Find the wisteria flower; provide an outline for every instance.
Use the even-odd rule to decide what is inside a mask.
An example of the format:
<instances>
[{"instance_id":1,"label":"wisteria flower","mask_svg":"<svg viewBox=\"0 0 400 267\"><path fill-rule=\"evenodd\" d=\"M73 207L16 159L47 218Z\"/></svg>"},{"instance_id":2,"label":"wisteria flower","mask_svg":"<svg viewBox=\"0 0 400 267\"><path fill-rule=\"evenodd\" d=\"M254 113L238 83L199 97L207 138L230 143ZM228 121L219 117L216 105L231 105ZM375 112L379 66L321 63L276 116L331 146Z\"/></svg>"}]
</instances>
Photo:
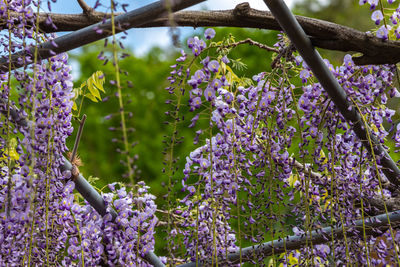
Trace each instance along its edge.
<instances>
[{"instance_id":1,"label":"wisteria flower","mask_svg":"<svg viewBox=\"0 0 400 267\"><path fill-rule=\"evenodd\" d=\"M209 62L208 65L207 64L209 70L215 73L218 72L219 68L219 64L218 61L214 60L213 60Z\"/></svg>"},{"instance_id":2,"label":"wisteria flower","mask_svg":"<svg viewBox=\"0 0 400 267\"><path fill-rule=\"evenodd\" d=\"M310 77L310 74L308 70L304 69L300 72L300 73L299 77L301 78L303 83L306 83L308 78Z\"/></svg>"},{"instance_id":3,"label":"wisteria flower","mask_svg":"<svg viewBox=\"0 0 400 267\"><path fill-rule=\"evenodd\" d=\"M377 37L381 39L386 40L388 39L388 30L384 24L383 26L382 26L377 30L376 35Z\"/></svg>"},{"instance_id":4,"label":"wisteria flower","mask_svg":"<svg viewBox=\"0 0 400 267\"><path fill-rule=\"evenodd\" d=\"M209 86L208 86L204 92L204 95L207 101L212 101L215 97L215 89Z\"/></svg>"},{"instance_id":5,"label":"wisteria flower","mask_svg":"<svg viewBox=\"0 0 400 267\"><path fill-rule=\"evenodd\" d=\"M214 38L215 34L216 34L214 29L210 28L208 28L207 30L206 28L204 35L206 39L210 40L210 39Z\"/></svg>"},{"instance_id":6,"label":"wisteria flower","mask_svg":"<svg viewBox=\"0 0 400 267\"><path fill-rule=\"evenodd\" d=\"M371 10L375 9L379 2L379 0L368 0L369 5L370 3L370 8Z\"/></svg>"},{"instance_id":7,"label":"wisteria flower","mask_svg":"<svg viewBox=\"0 0 400 267\"><path fill-rule=\"evenodd\" d=\"M230 62L229 58L225 55L221 58L221 61L225 63L226 64L230 63Z\"/></svg>"},{"instance_id":8,"label":"wisteria flower","mask_svg":"<svg viewBox=\"0 0 400 267\"><path fill-rule=\"evenodd\" d=\"M380 10L376 10L372 13L371 18L374 22L375 20L375 24L377 25L381 24L380 23L383 19L383 15L381 11Z\"/></svg>"}]
</instances>

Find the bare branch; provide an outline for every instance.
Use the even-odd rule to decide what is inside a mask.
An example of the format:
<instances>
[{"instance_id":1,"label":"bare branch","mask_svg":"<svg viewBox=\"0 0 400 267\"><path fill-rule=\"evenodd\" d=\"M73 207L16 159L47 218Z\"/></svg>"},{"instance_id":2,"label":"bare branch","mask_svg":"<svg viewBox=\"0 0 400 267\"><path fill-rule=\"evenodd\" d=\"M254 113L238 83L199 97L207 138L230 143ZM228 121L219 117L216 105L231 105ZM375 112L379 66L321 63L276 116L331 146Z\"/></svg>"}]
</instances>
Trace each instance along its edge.
<instances>
[{"instance_id":1,"label":"bare branch","mask_svg":"<svg viewBox=\"0 0 400 267\"><path fill-rule=\"evenodd\" d=\"M92 25L85 28L62 36L50 41L41 44L37 46L38 59L44 60L56 54L62 53L102 39L112 35L112 23L110 19L109 20ZM174 12L186 8L204 1L206 0L173 0L169 7L167 4L171 1L161 0L123 14L116 17L114 23L114 24L119 26L116 29L116 33L135 27L162 16L168 12L168 8ZM9 67L9 57L4 57L0 59L0 71L4 72L8 72L23 66L25 63L30 64L33 62L20 62L19 59L25 55L26 51L21 51L11 55L11 70ZM30 52L33 54L36 48L32 47Z\"/></svg>"},{"instance_id":2,"label":"bare branch","mask_svg":"<svg viewBox=\"0 0 400 267\"><path fill-rule=\"evenodd\" d=\"M48 33L56 32L75 31L100 22L111 17L111 14L100 12L95 11L88 15L84 13L78 14L68 14L46 13L39 13L39 27L41 32ZM20 16L17 12L10 12L11 18L18 19ZM46 20L49 16L56 27L55 29L51 24L47 24ZM7 23L3 22L0 25L5 28ZM121 15L124 13L114 13L115 16Z\"/></svg>"},{"instance_id":3,"label":"bare branch","mask_svg":"<svg viewBox=\"0 0 400 267\"><path fill-rule=\"evenodd\" d=\"M337 225L335 228L327 227L299 236L289 236L261 244L242 248L241 252L229 253L227 257L229 264L239 263L240 259L244 262L252 260L257 255L261 255L265 258L273 254L277 255L286 251L299 249L310 243L314 245L330 242L333 234L335 236L335 240L340 240L343 236L343 229L341 225ZM396 224L400 223L400 211L396 211L388 214L383 214L365 219L365 226L367 235L373 235L375 230L377 230L382 227L387 228L389 218L391 223ZM352 226L345 226L346 236L348 237L357 235L357 231L353 231L355 227L358 231L361 231L363 227L363 220L356 220ZM210 261L191 262L186 264L178 265L178 267L192 267L211 266ZM217 261L222 263L225 259L221 259L221 261Z\"/></svg>"},{"instance_id":4,"label":"bare branch","mask_svg":"<svg viewBox=\"0 0 400 267\"><path fill-rule=\"evenodd\" d=\"M361 52L363 56L354 58L355 63L359 65L374 64L393 64L400 61L400 42L394 41L384 41L376 37L369 33L365 33L349 27L321 20L300 16L295 17L312 41L315 46L325 49L348 52ZM182 11L174 13L173 18L177 26L202 27L233 27L252 28L276 30L282 30L274 18L271 12L252 9L247 2L237 5L234 10L214 11ZM46 19L49 15L59 31L74 31L91 25L109 17L110 14L95 12L89 16L82 14L58 14L40 13L39 26L43 32L55 32L52 26L46 24ZM134 27L144 28L169 26L170 22L167 16L165 16L141 25L134 25ZM10 15L14 18L18 18L19 14L14 13Z\"/></svg>"},{"instance_id":5,"label":"bare branch","mask_svg":"<svg viewBox=\"0 0 400 267\"><path fill-rule=\"evenodd\" d=\"M83 130L84 125L87 117L86 114L84 114L80 122L78 132L75 141L72 153L70 159L71 162L74 162L75 157L78 149L81 137Z\"/></svg>"},{"instance_id":6,"label":"bare branch","mask_svg":"<svg viewBox=\"0 0 400 267\"><path fill-rule=\"evenodd\" d=\"M354 62L359 65L374 64L393 64L400 61L400 42L392 41L384 41L376 37L369 33L365 33L349 27L321 20L300 16L295 16L306 33L311 38L313 45L326 49L347 52L360 52L364 56L353 58ZM184 11L175 13L174 18L177 26L203 27L218 26L252 28L276 30L281 30L281 28L271 12L252 9L247 2L237 5L234 10L216 11ZM139 27L153 27L168 26L166 18L160 18L149 23L144 24Z\"/></svg>"},{"instance_id":7,"label":"bare branch","mask_svg":"<svg viewBox=\"0 0 400 267\"><path fill-rule=\"evenodd\" d=\"M233 43L232 43L228 45L222 46L222 48L226 48L230 47L233 48L239 45L243 44L247 44L259 47L260 48L266 50L270 52L273 52L278 53L279 51L278 49L271 47L268 46L261 43L255 41L249 38L243 40Z\"/></svg>"},{"instance_id":8,"label":"bare branch","mask_svg":"<svg viewBox=\"0 0 400 267\"><path fill-rule=\"evenodd\" d=\"M89 14L94 12L94 9L87 5L87 3L83 0L77 0L78 2L78 3L82 9L84 14L88 15Z\"/></svg>"},{"instance_id":9,"label":"bare branch","mask_svg":"<svg viewBox=\"0 0 400 267\"><path fill-rule=\"evenodd\" d=\"M367 203L378 210L380 214L386 211L384 207L386 204L388 211L400 210L400 201L399 197L390 197L383 200L381 196L376 196L376 197L362 199ZM289 161L296 170L310 176L311 179L314 184L323 185L324 180L328 178L324 176L319 173L315 172L309 167L304 167L302 163L290 157ZM331 193L329 188L325 188L330 195ZM377 215L376 211L372 214ZM388 186L391 184L389 183L386 185Z\"/></svg>"}]
</instances>

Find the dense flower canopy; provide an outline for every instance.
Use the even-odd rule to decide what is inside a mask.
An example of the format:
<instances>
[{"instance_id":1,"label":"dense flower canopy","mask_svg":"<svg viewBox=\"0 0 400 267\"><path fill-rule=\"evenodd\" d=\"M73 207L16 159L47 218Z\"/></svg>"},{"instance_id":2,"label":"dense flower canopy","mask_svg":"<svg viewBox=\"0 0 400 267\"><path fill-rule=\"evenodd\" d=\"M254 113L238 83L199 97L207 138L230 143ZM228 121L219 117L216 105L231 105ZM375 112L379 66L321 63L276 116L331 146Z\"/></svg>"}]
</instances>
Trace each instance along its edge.
<instances>
[{"instance_id":1,"label":"dense flower canopy","mask_svg":"<svg viewBox=\"0 0 400 267\"><path fill-rule=\"evenodd\" d=\"M173 66L171 81L179 86L186 79L190 89L190 105L195 114L191 128L201 116L208 118L213 129L212 133L203 128L205 143L189 155L185 168L183 186L189 194L182 200L181 208L185 207L185 212L181 215L189 221L184 225L190 228L191 217L196 214L196 230L186 230L181 233L188 239L185 243L192 260L217 254L222 258L229 252L234 252L236 248L227 237L239 235L256 243L265 242L265 231L270 232L280 224L282 233L277 233L276 238L285 232L301 236L312 230L339 223L350 229L361 215L380 213L369 199L392 199L392 192L385 187L388 181L377 165L380 161L369 154L346 121L336 108L301 57L295 56L273 72L256 74L249 86L237 78L225 62L219 57L219 62L202 54L206 48L189 44L201 64L199 68L192 68L193 75L182 72L187 67L181 63ZM386 106L388 98L399 97L397 89L392 86L394 66L373 66L359 67L354 64L350 55L346 55L342 66L335 67L325 60L327 66L346 92L355 109L360 110L366 127L371 127L375 137L383 144L394 129L392 118L396 112ZM391 228L383 233L385 240L366 237L358 228L352 228L357 235L344 241L327 236L327 244L311 246L300 251L284 253L279 257L284 264L315 264L344 263L356 259L363 264L392 264L397 262L393 237L398 243L400 234ZM285 38L275 45L284 52L286 47ZM229 221L244 224L234 232ZM200 239L199 235L205 231L210 231L209 240ZM293 85L290 77L298 76L302 84ZM254 262L262 261L263 255L254 255ZM377 241L386 248L376 251ZM276 211L278 203L284 206L284 211ZM384 128L384 123L392 124L389 131ZM219 235L216 243L213 234ZM293 220L297 227L291 227ZM374 258L367 255L373 252Z\"/></svg>"},{"instance_id":2,"label":"dense flower canopy","mask_svg":"<svg viewBox=\"0 0 400 267\"><path fill-rule=\"evenodd\" d=\"M169 180L166 211L158 209L149 187L132 179L130 184L113 183L99 190L104 214L83 194L84 198L74 192L79 174L76 162L71 170L65 170L66 140L73 132L72 121L79 96L97 102L102 91L103 73L94 74L81 88L74 88L67 53L55 54L49 60L39 60L38 44L48 40L55 48L54 36L39 33L34 8L40 9L40 3L29 0L0 1L0 15L4 21L1 36L0 55L8 56L16 52L23 53L18 60L25 68L9 71L0 75L1 96L0 107L0 264L19 266L53 265L61 266L151 266L146 257L154 251L156 227L167 226L167 254L161 261L171 266L190 261L201 262L205 265L241 266L245 261L283 266L302 265L399 265L400 230L392 222L378 229L367 229L368 217L392 211L399 194L384 173L381 161L384 156L364 147L362 142L379 143L392 154L389 147L400 148L400 125L394 122L395 111L387 103L400 95L394 84L398 73L396 65L356 66L351 55L344 56L342 65L335 66L325 59L325 64L344 90L351 107L360 114L364 128L369 130L368 140L361 140L355 135L352 126L338 110L305 61L295 52L286 36L279 33L278 41L271 50L272 68L249 77L240 77L235 73L243 64L229 53L239 44L231 35L216 43L214 28L205 29L203 36L190 37L168 76L171 109L165 113L171 117L172 135L167 137L166 172ZM171 200L172 177L179 168L175 165L174 147L180 140L177 129L184 116L180 113L186 106L192 116L189 128L196 133L193 143L198 147L186 156L186 163L179 176L180 199ZM390 17L392 25L398 24L400 9L395 9L390 16L377 9L379 1L360 1L360 5L368 3L372 12L371 18L377 26L376 35L385 40L400 36L398 30L387 24L385 18ZM126 135L125 112L122 102L117 42L113 35L113 64L116 76L110 83L116 86L123 132L126 161L122 162L130 178L134 173ZM279 241L288 236L305 237L305 246L288 249L257 253L244 257L244 248L270 241ZM342 230L341 236L332 233L315 242L311 234L327 226ZM166 214L167 222L158 220L156 212ZM81 92L85 85L91 93ZM11 12L21 15L11 19ZM236 253L240 256L230 263ZM266 47L253 41L260 48ZM114 1L110 6L114 13Z\"/></svg>"}]
</instances>

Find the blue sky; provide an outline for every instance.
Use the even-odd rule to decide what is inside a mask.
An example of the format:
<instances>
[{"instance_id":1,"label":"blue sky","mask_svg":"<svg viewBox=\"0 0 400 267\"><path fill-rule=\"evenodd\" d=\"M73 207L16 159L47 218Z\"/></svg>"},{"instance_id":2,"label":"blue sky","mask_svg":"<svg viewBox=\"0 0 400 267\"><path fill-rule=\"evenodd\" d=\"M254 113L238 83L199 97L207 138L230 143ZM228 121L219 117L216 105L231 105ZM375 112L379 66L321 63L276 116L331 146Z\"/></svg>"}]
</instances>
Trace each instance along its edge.
<instances>
[{"instance_id":1,"label":"blue sky","mask_svg":"<svg viewBox=\"0 0 400 267\"><path fill-rule=\"evenodd\" d=\"M147 52L150 48L154 46L167 47L171 45L171 39L167 28L157 28L153 29L132 29L128 31L129 35L127 39L124 43L126 45L133 48L135 55L141 55ZM261 10L268 10L263 0L209 0L190 8L191 10L205 10L203 9L213 10L233 9L238 4L244 2L249 2L250 6L253 8ZM59 13L81 13L82 11L76 0L58 0L56 3L52 3L52 12ZM133 1L126 0L117 2L122 3L135 3L129 5L128 10L132 10L155 1L147 0L139 0ZM193 28L180 28L180 34L182 38L193 33ZM85 0L89 6L93 6L96 0ZM293 2L293 0L287 0L285 1L290 7ZM109 0L100 1L109 7ZM100 11L107 11L104 8Z\"/></svg>"}]
</instances>

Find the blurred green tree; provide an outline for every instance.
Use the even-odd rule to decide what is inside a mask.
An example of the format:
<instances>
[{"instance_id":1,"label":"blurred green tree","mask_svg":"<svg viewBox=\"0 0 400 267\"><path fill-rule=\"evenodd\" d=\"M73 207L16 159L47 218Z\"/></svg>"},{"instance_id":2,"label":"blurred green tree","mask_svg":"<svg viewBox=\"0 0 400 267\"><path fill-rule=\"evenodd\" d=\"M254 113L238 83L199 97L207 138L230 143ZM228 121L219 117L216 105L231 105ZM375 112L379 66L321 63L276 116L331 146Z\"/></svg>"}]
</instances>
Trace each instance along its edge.
<instances>
[{"instance_id":1,"label":"blurred green tree","mask_svg":"<svg viewBox=\"0 0 400 267\"><path fill-rule=\"evenodd\" d=\"M326 1L312 0L303 0L301 1L296 1L292 11L296 14L332 22L354 28L363 31L370 30L373 25L372 20L368 19L371 15L368 8L360 8L358 1L340 0L330 0ZM322 49L318 48L318 50L323 57L328 59L335 64L341 64L344 55L348 53Z\"/></svg>"},{"instance_id":2,"label":"blurred green tree","mask_svg":"<svg viewBox=\"0 0 400 267\"><path fill-rule=\"evenodd\" d=\"M122 72L128 75L122 75L122 85L132 84L132 88L123 88L125 106L131 138L138 142L132 150L137 156L136 163L141 177L149 183L153 193L159 196L163 193L162 182L166 180L162 173L163 165L163 136L170 134L171 129L164 124L166 117L164 113L170 108L164 102L170 97L164 88L168 86L167 78L170 70L170 65L174 64L177 53L176 49L169 49L163 50L154 46L146 55L139 57L132 55L119 60ZM106 81L105 87L109 101L94 103L89 100L84 101L82 110L88 117L80 146L79 153L85 165L82 168L82 172L100 178L97 184L103 186L114 181L125 181L120 177L124 172L124 166L120 164L121 156L116 150L121 147L122 134L118 131L107 131L111 127L118 128L120 119L118 104L113 87L108 82L113 79L114 68L110 62L104 65L102 61L98 59L98 55L102 50L105 55L110 52L108 47L104 48L103 43L99 42L95 45L83 47L80 53L71 57L79 64L80 74L74 85L77 87L98 70L102 70L105 75ZM229 57L236 59L240 56L247 67L237 71L238 76L249 75L270 69L271 53L249 45L241 45L231 51ZM237 41L250 38L256 41L272 45L276 40L274 33L269 31L229 28L217 29L216 42L232 34ZM181 124L180 135L185 137L183 143L177 147L176 154L180 156L181 162L180 167L185 161L185 157L194 147L193 142L194 134L187 129L192 115L188 112L184 116L186 121ZM73 146L73 138L69 138L68 142L69 148ZM166 50L175 51L164 55Z\"/></svg>"}]
</instances>

